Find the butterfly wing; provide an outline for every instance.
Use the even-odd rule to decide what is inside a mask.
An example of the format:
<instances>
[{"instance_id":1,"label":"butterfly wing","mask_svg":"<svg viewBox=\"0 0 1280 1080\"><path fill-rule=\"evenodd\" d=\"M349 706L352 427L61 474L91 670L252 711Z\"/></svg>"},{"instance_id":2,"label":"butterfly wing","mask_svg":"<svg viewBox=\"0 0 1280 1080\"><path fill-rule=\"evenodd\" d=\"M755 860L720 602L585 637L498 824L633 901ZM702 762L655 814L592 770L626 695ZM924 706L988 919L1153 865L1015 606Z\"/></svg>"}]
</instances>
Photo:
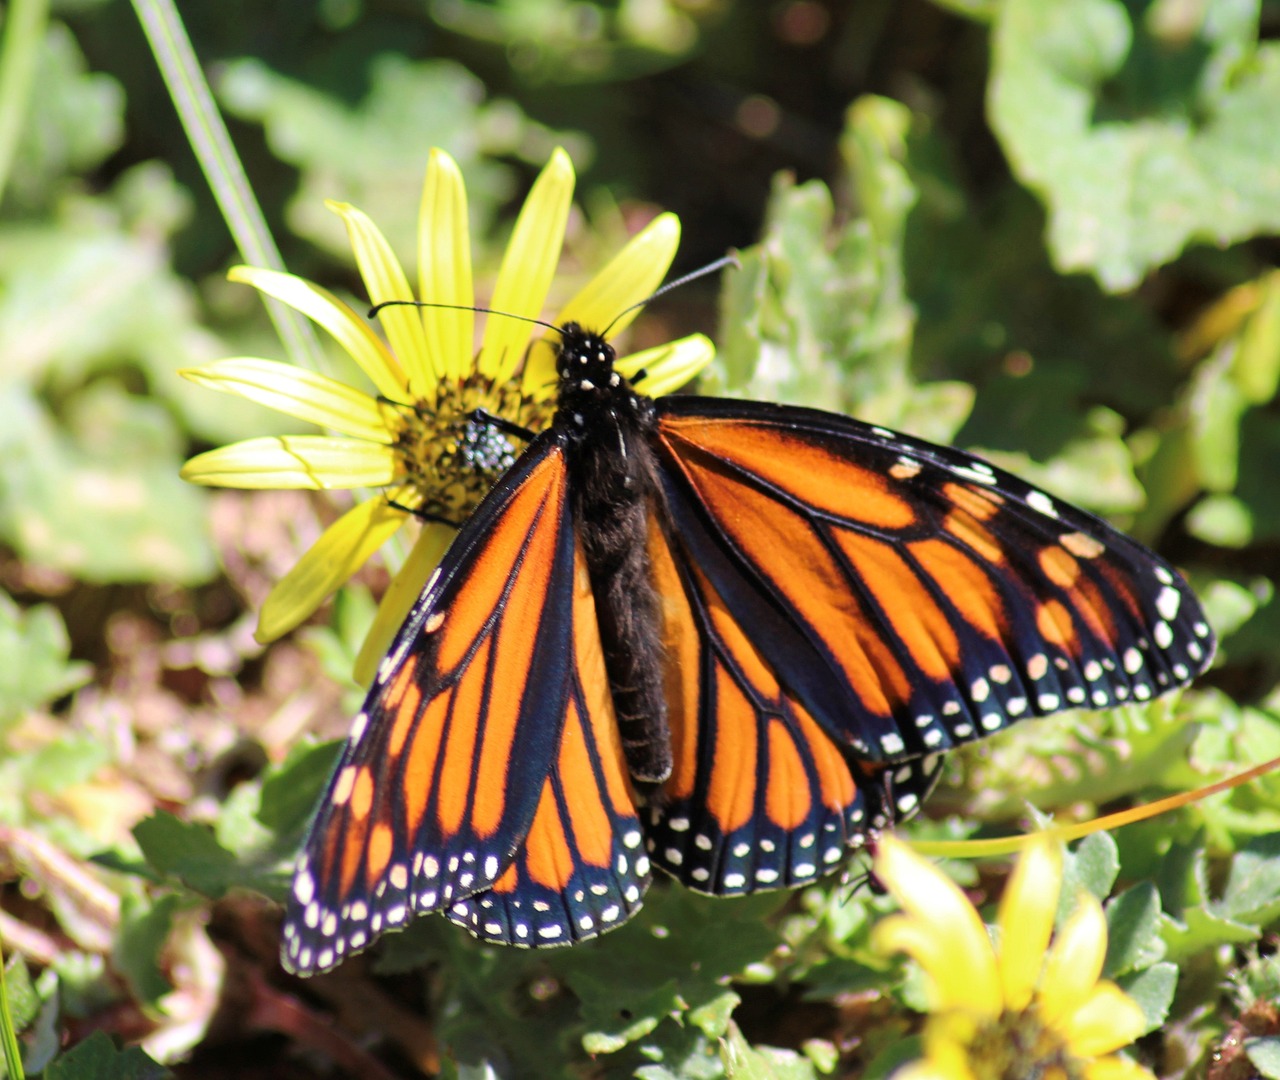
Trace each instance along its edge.
<instances>
[{"instance_id":1,"label":"butterfly wing","mask_svg":"<svg viewBox=\"0 0 1280 1080\"><path fill-rule=\"evenodd\" d=\"M573 665L568 670L565 714L557 758L544 783L532 825L513 862L491 888L457 902L447 912L449 918L486 940L523 946L572 944L622 924L638 909L650 881L650 862L642 847L642 833L629 780L604 661L593 596L586 564L579 549L576 556L572 618Z\"/></svg>"},{"instance_id":2,"label":"butterfly wing","mask_svg":"<svg viewBox=\"0 0 1280 1080\"><path fill-rule=\"evenodd\" d=\"M562 863L595 857L603 845L593 832L604 829L599 812L569 817L553 837L545 807L549 783L559 793L566 783L605 784L612 826L639 843L638 824L621 825L630 801L611 749L599 734L613 723L607 693L588 653L594 630L588 598L583 599L563 450L552 434L536 439L467 522L391 647L351 734L303 846L286 911L283 960L287 968L303 975L327 969L415 914L448 909L465 898L508 881L518 861L527 871L507 896L517 903L544 863L553 863L552 885L565 878ZM512 940L535 929L531 922L510 918ZM582 766L582 744L597 753L589 771Z\"/></svg>"},{"instance_id":3,"label":"butterfly wing","mask_svg":"<svg viewBox=\"0 0 1280 1080\"><path fill-rule=\"evenodd\" d=\"M1146 699L1189 680L1209 665L1213 639L1194 593L1169 565L1095 516L1071 507L974 457L830 414L799 408L715 399L671 397L659 400L659 428L654 440L668 513L686 561L698 567L740 626L764 628L751 641L814 718L863 759L896 763L982 737L1018 719L1076 706L1099 707Z\"/></svg>"},{"instance_id":4,"label":"butterfly wing","mask_svg":"<svg viewBox=\"0 0 1280 1080\"><path fill-rule=\"evenodd\" d=\"M757 644L727 606L705 573L666 537L655 516L651 514L648 546L651 569L661 599L668 712L674 761L672 773L648 809L647 843L654 862L693 890L720 896L805 885L837 868L868 834L915 810L936 777L936 758L889 766L856 762L782 683Z\"/></svg>"}]
</instances>

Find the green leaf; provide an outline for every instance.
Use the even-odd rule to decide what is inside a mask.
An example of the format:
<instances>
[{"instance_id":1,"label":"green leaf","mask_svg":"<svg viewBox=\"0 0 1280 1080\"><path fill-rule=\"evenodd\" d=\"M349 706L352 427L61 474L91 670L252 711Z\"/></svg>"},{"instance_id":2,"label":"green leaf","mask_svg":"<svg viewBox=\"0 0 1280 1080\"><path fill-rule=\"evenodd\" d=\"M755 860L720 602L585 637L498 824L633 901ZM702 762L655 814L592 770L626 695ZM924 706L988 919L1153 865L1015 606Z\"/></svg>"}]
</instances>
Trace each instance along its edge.
<instances>
[{"instance_id":1,"label":"green leaf","mask_svg":"<svg viewBox=\"0 0 1280 1080\"><path fill-rule=\"evenodd\" d=\"M121 920L112 954L113 968L126 978L135 999L146 1008L155 1009L161 999L173 989L159 965L160 956L171 931L174 916L183 904L183 898L175 893L166 893L153 902L126 895L122 901Z\"/></svg>"},{"instance_id":2,"label":"green leaf","mask_svg":"<svg viewBox=\"0 0 1280 1080\"><path fill-rule=\"evenodd\" d=\"M118 1050L108 1035L101 1031L96 1031L51 1063L45 1071L45 1080L164 1080L173 1074L153 1060L140 1048L134 1047Z\"/></svg>"},{"instance_id":3,"label":"green leaf","mask_svg":"<svg viewBox=\"0 0 1280 1080\"><path fill-rule=\"evenodd\" d=\"M697 1029L679 1027L673 1024L666 1024L636 1048L643 1059L656 1063L643 1065L634 1071L635 1080L722 1080L725 1074L718 1043L710 1040Z\"/></svg>"},{"instance_id":4,"label":"green leaf","mask_svg":"<svg viewBox=\"0 0 1280 1080\"><path fill-rule=\"evenodd\" d=\"M357 206L375 221L407 268L416 265L418 201L428 147L439 147L453 154L466 178L467 200L474 233L484 235L497 204L511 196L513 173L484 152L515 153L527 145L531 156L543 159L554 143L512 103L484 103L485 87L476 77L452 61L414 61L386 52L370 63L368 97L353 109L328 94L274 72L254 59L229 63L217 90L224 106L239 118L262 123L275 154L302 170L301 182L288 210L292 229L344 260L351 260L350 246L341 219L324 207L325 200L338 198Z\"/></svg>"},{"instance_id":5,"label":"green leaf","mask_svg":"<svg viewBox=\"0 0 1280 1080\"><path fill-rule=\"evenodd\" d=\"M1199 8L1199 22L1164 32L1159 19L1133 21L1120 0L1006 0L995 23L989 102L990 121L1019 179L1037 193L1049 209L1048 244L1061 272L1089 271L1112 292L1130 289L1150 270L1175 257L1191 242L1226 244L1280 228L1280 143L1271 120L1280 110L1280 48L1256 42L1256 8L1240 4L1225 18L1217 5Z\"/></svg>"},{"instance_id":6,"label":"green leaf","mask_svg":"<svg viewBox=\"0 0 1280 1080\"><path fill-rule=\"evenodd\" d=\"M1063 885L1059 901L1059 919L1074 909L1076 897L1081 889L1086 890L1101 901L1109 895L1119 873L1118 849L1113 838L1105 832L1091 834L1083 839L1073 853L1068 851L1064 864Z\"/></svg>"},{"instance_id":7,"label":"green leaf","mask_svg":"<svg viewBox=\"0 0 1280 1080\"><path fill-rule=\"evenodd\" d=\"M1272 272L1259 281L1257 307L1250 315L1241 331L1232 369L1232 378L1251 405L1265 405L1274 398L1280 383L1280 273Z\"/></svg>"},{"instance_id":8,"label":"green leaf","mask_svg":"<svg viewBox=\"0 0 1280 1080\"><path fill-rule=\"evenodd\" d=\"M581 973L573 978L573 988L583 1002L582 1017L588 1028L582 1039L583 1049L590 1054L613 1053L651 1033L664 1018L677 1018L684 1008L674 980L640 994L632 994L625 985Z\"/></svg>"},{"instance_id":9,"label":"green leaf","mask_svg":"<svg viewBox=\"0 0 1280 1080\"><path fill-rule=\"evenodd\" d=\"M1190 841L1175 840L1159 856L1155 871L1155 878L1160 895L1162 909L1172 917L1180 917L1185 910L1203 905L1207 897L1206 874L1206 857L1202 834L1198 832Z\"/></svg>"},{"instance_id":10,"label":"green leaf","mask_svg":"<svg viewBox=\"0 0 1280 1080\"><path fill-rule=\"evenodd\" d=\"M553 955L553 967L582 1003L582 1017L587 1033L582 1044L591 1052L613 1052L654 1032L664 1019L688 1019L695 1026L711 1025L728 1005L723 982L771 955L778 945L778 937L762 920L786 898L770 895L730 900L712 900L680 890L651 890L641 914L626 926L586 946Z\"/></svg>"},{"instance_id":11,"label":"green leaf","mask_svg":"<svg viewBox=\"0 0 1280 1080\"><path fill-rule=\"evenodd\" d=\"M1269 582L1262 590L1249 588L1231 581L1219 580L1197 590L1203 603L1210 622L1220 637L1225 638L1233 634L1250 619L1259 608L1269 603L1272 597L1272 589Z\"/></svg>"},{"instance_id":12,"label":"green leaf","mask_svg":"<svg viewBox=\"0 0 1280 1080\"><path fill-rule=\"evenodd\" d=\"M1191 390L1195 400L1195 406L1190 415L1191 446L1200 482L1209 491L1228 492L1236 487L1239 464L1241 422L1251 404L1237 385L1224 375L1229 357L1225 352L1212 362L1202 365L1197 371Z\"/></svg>"},{"instance_id":13,"label":"green leaf","mask_svg":"<svg viewBox=\"0 0 1280 1080\"><path fill-rule=\"evenodd\" d=\"M0 590L0 654L6 661L0 668L0 727L6 726L30 711L43 706L87 683L92 676L92 666L84 662L69 660L70 645L65 625L57 610L47 605L38 605L24 611L5 593Z\"/></svg>"},{"instance_id":14,"label":"green leaf","mask_svg":"<svg viewBox=\"0 0 1280 1080\"><path fill-rule=\"evenodd\" d=\"M5 991L7 998L10 1020L14 1034L21 1034L35 1021L41 1010L42 1003L31 978L30 973L22 956L18 955L11 958L4 966Z\"/></svg>"},{"instance_id":15,"label":"green leaf","mask_svg":"<svg viewBox=\"0 0 1280 1080\"><path fill-rule=\"evenodd\" d=\"M325 784L332 773L343 743L340 739L321 743L295 745L284 762L269 770L262 783L261 798L257 816L260 823L284 838L300 834L310 820Z\"/></svg>"},{"instance_id":16,"label":"green leaf","mask_svg":"<svg viewBox=\"0 0 1280 1080\"><path fill-rule=\"evenodd\" d=\"M1118 895L1107 904L1105 909L1108 927L1108 948L1103 974L1111 978L1149 967L1164 956L1165 946L1159 935L1161 920L1160 898L1155 885L1149 882L1143 882Z\"/></svg>"},{"instance_id":17,"label":"green leaf","mask_svg":"<svg viewBox=\"0 0 1280 1080\"><path fill-rule=\"evenodd\" d=\"M1217 910L1227 918L1263 926L1280 916L1280 835L1272 834L1254 838L1235 855Z\"/></svg>"},{"instance_id":18,"label":"green leaf","mask_svg":"<svg viewBox=\"0 0 1280 1080\"><path fill-rule=\"evenodd\" d=\"M241 883L247 877L233 854L218 843L212 831L205 825L183 821L161 810L135 826L133 834L147 861L153 868L170 877L176 878L195 891L214 899L220 898L231 885Z\"/></svg>"},{"instance_id":19,"label":"green leaf","mask_svg":"<svg viewBox=\"0 0 1280 1080\"><path fill-rule=\"evenodd\" d=\"M534 85L619 83L662 69L687 56L700 42L698 12L679 0L656 0L636 9L610 4L583 4L574 0L452 0L430 4L431 16L450 32L469 36L491 48L495 46L507 57L518 76ZM592 98L594 92L588 88L579 95Z\"/></svg>"},{"instance_id":20,"label":"green leaf","mask_svg":"<svg viewBox=\"0 0 1280 1080\"><path fill-rule=\"evenodd\" d=\"M1124 424L1122 419L1111 410L1099 407L1073 419L1063 441L1050 459L1042 463L1021 452L1001 451L974 443L980 436L977 430L983 419L982 414L1008 416L1010 412L1027 407L1027 403L1017 401L1017 385L1005 385L1012 395L988 391L982 396L971 425L966 425L961 436L965 443L993 463L1010 470L1028 482L1041 487L1067 500L1101 513L1114 514L1132 511L1141 506L1146 496L1135 475L1132 455L1122 436ZM1061 415L1062 403L1060 395L1054 411Z\"/></svg>"},{"instance_id":21,"label":"green leaf","mask_svg":"<svg viewBox=\"0 0 1280 1080\"><path fill-rule=\"evenodd\" d=\"M876 423L902 428L935 441L949 441L972 405L972 388L958 383L916 384L909 361L916 312L906 294L903 253L907 217L918 196L906 168L912 117L904 105L868 95L849 108L841 149L861 207L861 216L837 224L832 192L818 181L797 186L785 176L776 179L761 243L742 254L743 271L729 276L723 301L721 362L727 388L750 397L796 402L849 412Z\"/></svg>"},{"instance_id":22,"label":"green leaf","mask_svg":"<svg viewBox=\"0 0 1280 1080\"><path fill-rule=\"evenodd\" d=\"M63 1032L63 985L62 972L60 969L54 978L42 980L46 985L41 987L47 995L34 1022L25 1034L23 1049L23 1066L29 1075L43 1074L45 1068L61 1052Z\"/></svg>"},{"instance_id":23,"label":"green leaf","mask_svg":"<svg viewBox=\"0 0 1280 1080\"><path fill-rule=\"evenodd\" d=\"M1166 961L1161 961L1143 970L1116 980L1118 984L1142 1009L1146 1022L1144 1033L1156 1030L1163 1025L1168 1015L1178 983L1179 970L1176 964Z\"/></svg>"},{"instance_id":24,"label":"green leaf","mask_svg":"<svg viewBox=\"0 0 1280 1080\"><path fill-rule=\"evenodd\" d=\"M732 1014L741 1002L740 996L732 991L726 991L705 1004L689 1012L688 1017L689 1021L710 1038L717 1038L725 1034L729 1027Z\"/></svg>"},{"instance_id":25,"label":"green leaf","mask_svg":"<svg viewBox=\"0 0 1280 1080\"><path fill-rule=\"evenodd\" d=\"M1214 494L1201 499L1189 512L1186 519L1186 526L1189 532L1197 538L1224 548L1243 549L1249 545L1253 534L1253 516L1246 503L1232 495L1224 494Z\"/></svg>"},{"instance_id":26,"label":"green leaf","mask_svg":"<svg viewBox=\"0 0 1280 1080\"><path fill-rule=\"evenodd\" d=\"M189 584L208 579L216 568L203 525L203 494L178 478L182 444L169 410L154 401L129 395L114 383L100 381L71 399L61 424L21 385L0 386L0 412L7 418L0 430L0 536L34 564L58 568L94 582L170 580Z\"/></svg>"},{"instance_id":27,"label":"green leaf","mask_svg":"<svg viewBox=\"0 0 1280 1080\"><path fill-rule=\"evenodd\" d=\"M27 115L18 145L8 195L22 205L32 207L49 205L75 175L89 172L119 148L124 132L124 95L118 82L109 75L88 71L85 59L69 29L59 22L49 25L38 59Z\"/></svg>"},{"instance_id":28,"label":"green leaf","mask_svg":"<svg viewBox=\"0 0 1280 1080\"><path fill-rule=\"evenodd\" d=\"M1179 920L1166 919L1160 931L1167 948L1166 956L1171 962L1182 963L1193 957L1224 945L1243 945L1262 937L1259 927L1226 917L1204 906L1186 909Z\"/></svg>"},{"instance_id":29,"label":"green leaf","mask_svg":"<svg viewBox=\"0 0 1280 1080\"><path fill-rule=\"evenodd\" d=\"M43 747L26 757L23 766L23 780L25 788L54 794L69 787L86 781L111 758L111 748L99 738L89 735L69 734L60 740Z\"/></svg>"},{"instance_id":30,"label":"green leaf","mask_svg":"<svg viewBox=\"0 0 1280 1080\"><path fill-rule=\"evenodd\" d=\"M752 1047L736 1026L731 1024L728 1032L721 1042L721 1052L727 1080L815 1080L817 1073L812 1062L794 1051L765 1047Z\"/></svg>"},{"instance_id":31,"label":"green leaf","mask_svg":"<svg viewBox=\"0 0 1280 1080\"><path fill-rule=\"evenodd\" d=\"M1280 1080L1280 1036L1246 1038L1242 1044L1249 1060L1258 1071L1259 1076L1266 1080Z\"/></svg>"}]
</instances>

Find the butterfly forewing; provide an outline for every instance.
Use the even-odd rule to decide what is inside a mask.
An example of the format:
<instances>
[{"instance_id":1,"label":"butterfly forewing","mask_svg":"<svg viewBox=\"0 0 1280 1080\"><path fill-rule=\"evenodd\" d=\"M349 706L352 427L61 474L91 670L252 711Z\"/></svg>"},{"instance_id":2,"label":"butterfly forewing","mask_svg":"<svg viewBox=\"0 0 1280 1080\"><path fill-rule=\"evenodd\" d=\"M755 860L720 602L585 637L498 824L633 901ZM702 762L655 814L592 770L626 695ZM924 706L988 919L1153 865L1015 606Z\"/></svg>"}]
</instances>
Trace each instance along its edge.
<instances>
[{"instance_id":1,"label":"butterfly forewing","mask_svg":"<svg viewBox=\"0 0 1280 1080\"><path fill-rule=\"evenodd\" d=\"M896 761L927 754L995 731L1014 720L1080 705L1098 707L1151 697L1200 673L1212 656L1212 639L1194 594L1169 566L1106 524L966 455L813 410L708 399L663 398L657 443L675 536L743 625L769 627L752 639L817 719L867 760Z\"/></svg>"},{"instance_id":2,"label":"butterfly forewing","mask_svg":"<svg viewBox=\"0 0 1280 1080\"><path fill-rule=\"evenodd\" d=\"M296 872L285 921L285 964L299 973L326 969L415 913L439 910L500 880L529 832L558 752L570 698L575 558L563 455L552 440L532 447L466 526L385 659L319 808Z\"/></svg>"},{"instance_id":3,"label":"butterfly forewing","mask_svg":"<svg viewBox=\"0 0 1280 1080\"><path fill-rule=\"evenodd\" d=\"M639 907L650 880L650 870L621 744L602 653L594 600L585 562L577 553L572 610L573 663L566 672L566 687L559 695L566 705L557 759L543 785L535 817L514 861L491 888L453 904L448 917L486 940L525 946L568 944L587 939L624 922Z\"/></svg>"}]
</instances>

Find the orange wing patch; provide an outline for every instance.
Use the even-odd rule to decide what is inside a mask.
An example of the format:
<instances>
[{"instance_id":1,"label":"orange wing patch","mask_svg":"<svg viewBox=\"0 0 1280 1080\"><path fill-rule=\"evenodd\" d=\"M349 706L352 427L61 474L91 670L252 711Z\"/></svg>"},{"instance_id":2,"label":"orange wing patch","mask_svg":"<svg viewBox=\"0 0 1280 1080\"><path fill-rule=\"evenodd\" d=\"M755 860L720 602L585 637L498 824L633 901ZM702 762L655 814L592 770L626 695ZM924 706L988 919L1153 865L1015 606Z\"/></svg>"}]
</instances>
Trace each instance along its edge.
<instances>
[{"instance_id":1,"label":"orange wing patch","mask_svg":"<svg viewBox=\"0 0 1280 1080\"><path fill-rule=\"evenodd\" d=\"M796 885L815 880L843 861L849 850L861 843L876 820L885 820L878 796L873 800L855 784L850 767L833 740L783 686L776 671L699 567L654 528L649 537L650 562L664 601L664 639L679 652L680 662L668 665L668 690L675 757L673 772L650 811L648 842L654 862L695 890L716 894L734 894Z\"/></svg>"},{"instance_id":2,"label":"orange wing patch","mask_svg":"<svg viewBox=\"0 0 1280 1080\"><path fill-rule=\"evenodd\" d=\"M904 529L917 521L912 501L890 476L865 467L800 434L775 427L745 423L729 424L703 418L667 418L663 425L663 436L683 444L676 451L683 461L712 454L719 466L741 471L821 512L847 516L854 505L858 522L881 529Z\"/></svg>"},{"instance_id":3,"label":"orange wing patch","mask_svg":"<svg viewBox=\"0 0 1280 1080\"><path fill-rule=\"evenodd\" d=\"M764 663L783 678L783 690L847 750L872 762L901 763L995 731L1017 719L1084 704L1098 707L1135 697L1144 701L1163 687L1186 681L1207 662L1209 631L1186 584L1150 554L1109 527L971 456L835 416L782 406L677 398L659 401L658 451L672 534L713 586L733 620L748 631ZM679 788L688 790L688 750Z\"/></svg>"},{"instance_id":4,"label":"orange wing patch","mask_svg":"<svg viewBox=\"0 0 1280 1080\"><path fill-rule=\"evenodd\" d=\"M546 440L507 475L462 532L398 638L360 714L299 865L286 918L286 963L296 971L322 970L419 911L439 910L492 886L506 872L534 822L547 778L556 763L572 670L570 625L556 613L573 605L574 543L563 452L553 440ZM544 625L544 633L528 634L530 625Z\"/></svg>"},{"instance_id":5,"label":"orange wing patch","mask_svg":"<svg viewBox=\"0 0 1280 1080\"><path fill-rule=\"evenodd\" d=\"M575 554L571 611L572 666L567 674L568 690L554 764L542 786L535 816L513 863L492 889L458 901L447 911L450 918L484 939L524 945L568 944L591 937L625 920L639 906L650 879L649 860L641 848L641 833L606 673L594 599L586 566L580 551Z\"/></svg>"},{"instance_id":6,"label":"orange wing patch","mask_svg":"<svg viewBox=\"0 0 1280 1080\"><path fill-rule=\"evenodd\" d=\"M698 726L702 699L702 649L699 630L668 544L655 515L651 513L649 518L648 551L652 576L660 600L662 617L662 638L665 654L663 675L673 753L673 770L664 788L670 797L682 799L692 795L697 773Z\"/></svg>"}]
</instances>

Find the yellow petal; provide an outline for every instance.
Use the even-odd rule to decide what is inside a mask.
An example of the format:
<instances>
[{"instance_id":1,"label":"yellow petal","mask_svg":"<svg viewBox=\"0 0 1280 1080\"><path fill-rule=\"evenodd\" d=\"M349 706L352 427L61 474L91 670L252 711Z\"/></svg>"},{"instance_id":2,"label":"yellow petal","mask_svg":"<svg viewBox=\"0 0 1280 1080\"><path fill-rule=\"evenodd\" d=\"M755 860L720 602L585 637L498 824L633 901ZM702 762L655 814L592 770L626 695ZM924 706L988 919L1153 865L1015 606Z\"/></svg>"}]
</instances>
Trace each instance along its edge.
<instances>
[{"instance_id":1,"label":"yellow petal","mask_svg":"<svg viewBox=\"0 0 1280 1080\"><path fill-rule=\"evenodd\" d=\"M1083 1003L1060 1026L1073 1053L1083 1057L1091 1057L1112 1052L1133 1043L1147 1028L1145 1016L1140 1006L1111 981L1102 981L1095 985Z\"/></svg>"},{"instance_id":2,"label":"yellow petal","mask_svg":"<svg viewBox=\"0 0 1280 1080\"><path fill-rule=\"evenodd\" d=\"M1005 888L999 908L998 923L1000 931L999 963L1005 1006L1012 1011L1020 1011L1029 1004L1039 977L1052 932L1062 875L1062 863L1060 849L1045 837L1034 837L1022 854Z\"/></svg>"},{"instance_id":3,"label":"yellow petal","mask_svg":"<svg viewBox=\"0 0 1280 1080\"><path fill-rule=\"evenodd\" d=\"M1086 1002L1101 972L1107 945L1107 926L1101 906L1095 897L1082 891L1075 911L1056 938L1046 957L1042 975L1039 999L1041 1012L1046 1022L1055 1025L1062 1023Z\"/></svg>"},{"instance_id":4,"label":"yellow petal","mask_svg":"<svg viewBox=\"0 0 1280 1080\"><path fill-rule=\"evenodd\" d=\"M321 603L356 572L367 560L402 524L406 515L404 511L394 508L382 496L375 496L358 504L332 524L291 570L271 590L261 610L255 638L263 644L276 639L298 625L313 613Z\"/></svg>"},{"instance_id":5,"label":"yellow petal","mask_svg":"<svg viewBox=\"0 0 1280 1080\"><path fill-rule=\"evenodd\" d=\"M891 915L880 920L873 930L871 941L875 949L885 954L902 953L913 959L924 971L927 998L930 1010L946 1009L956 1006L953 989L933 975L935 971L945 969L948 954L945 945L931 929L903 915Z\"/></svg>"},{"instance_id":6,"label":"yellow petal","mask_svg":"<svg viewBox=\"0 0 1280 1080\"><path fill-rule=\"evenodd\" d=\"M885 835L878 843L873 871L908 914L914 929L914 955L936 986L940 1005L959 1007L981 1016L994 1017L1000 1013L1001 997L995 957L984 927L972 905L952 881L894 837Z\"/></svg>"},{"instance_id":7,"label":"yellow petal","mask_svg":"<svg viewBox=\"0 0 1280 1080\"><path fill-rule=\"evenodd\" d=\"M180 474L185 480L206 485L255 489L294 488L314 490L385 486L393 482L400 467L398 457L390 447L362 441L322 436L278 436L245 440L198 455L184 465Z\"/></svg>"},{"instance_id":8,"label":"yellow petal","mask_svg":"<svg viewBox=\"0 0 1280 1080\"><path fill-rule=\"evenodd\" d=\"M1134 1062L1117 1056L1111 1056L1098 1059L1085 1065L1084 1072L1086 1080L1156 1080L1151 1072Z\"/></svg>"},{"instance_id":9,"label":"yellow petal","mask_svg":"<svg viewBox=\"0 0 1280 1080\"><path fill-rule=\"evenodd\" d=\"M381 395L393 401L404 401L407 382L403 369L374 332L368 321L326 290L293 275L254 267L236 266L228 272L228 280L250 285L301 312L327 331L364 371Z\"/></svg>"},{"instance_id":10,"label":"yellow petal","mask_svg":"<svg viewBox=\"0 0 1280 1080\"><path fill-rule=\"evenodd\" d=\"M539 318L559 259L571 203L575 177L571 161L562 149L557 148L536 181L521 211L504 256L493 295L488 306L496 311L529 318ZM480 372L500 384L507 382L520 364L533 330L532 325L517 318L489 315L478 365Z\"/></svg>"},{"instance_id":11,"label":"yellow petal","mask_svg":"<svg viewBox=\"0 0 1280 1080\"><path fill-rule=\"evenodd\" d=\"M384 595L355 662L354 677L357 684L370 686L382 660L413 605L420 596L429 578L457 534L457 530L440 523L428 523L423 527L407 560L393 579Z\"/></svg>"},{"instance_id":12,"label":"yellow petal","mask_svg":"<svg viewBox=\"0 0 1280 1080\"><path fill-rule=\"evenodd\" d=\"M236 394L309 423L328 428L359 439L390 444L396 436L388 425L390 405L380 403L373 397L336 380L288 364L262 359L244 357L221 360L200 368L179 370L179 374L193 382L211 389Z\"/></svg>"},{"instance_id":13,"label":"yellow petal","mask_svg":"<svg viewBox=\"0 0 1280 1080\"><path fill-rule=\"evenodd\" d=\"M364 213L346 203L330 200L325 204L343 218L372 306L390 300L411 301L415 298L400 263L382 233ZM383 309L377 316L396 357L406 373L411 395L430 403L435 401L438 378L429 358L421 316L416 308L401 305Z\"/></svg>"},{"instance_id":14,"label":"yellow petal","mask_svg":"<svg viewBox=\"0 0 1280 1080\"><path fill-rule=\"evenodd\" d=\"M630 239L620 252L575 296L567 303L555 321L558 326L573 320L587 328L602 332L612 323L612 334L621 333L636 317L641 309L627 310L649 298L666 277L680 241L680 221L674 213L663 213Z\"/></svg>"},{"instance_id":15,"label":"yellow petal","mask_svg":"<svg viewBox=\"0 0 1280 1080\"><path fill-rule=\"evenodd\" d=\"M611 339L625 329L639 313L640 309L629 310L652 295L666 276L680 241L680 221L674 214L666 213L659 216L632 238L616 256L570 301L553 321L558 327L572 321L596 332L608 331ZM554 335L534 342L526 369L524 388L542 385L546 380L545 372L549 370L554 378Z\"/></svg>"},{"instance_id":16,"label":"yellow petal","mask_svg":"<svg viewBox=\"0 0 1280 1080\"><path fill-rule=\"evenodd\" d=\"M466 193L461 173L451 156L434 147L430 154L420 208L419 231L419 261L420 299L426 302L470 307L475 305L473 286ZM428 355L438 376L457 382L471 369L474 353L474 311L422 308L420 314L426 338Z\"/></svg>"},{"instance_id":17,"label":"yellow petal","mask_svg":"<svg viewBox=\"0 0 1280 1080\"><path fill-rule=\"evenodd\" d=\"M615 365L624 376L634 381L637 373L644 371L644 377L635 387L644 394L655 397L671 393L683 386L704 369L715 357L715 346L708 338L699 333L666 344L630 354Z\"/></svg>"},{"instance_id":18,"label":"yellow petal","mask_svg":"<svg viewBox=\"0 0 1280 1080\"><path fill-rule=\"evenodd\" d=\"M903 1066L892 1073L893 1080L973 1080L973 1074L963 1059L958 1063L921 1060Z\"/></svg>"},{"instance_id":19,"label":"yellow petal","mask_svg":"<svg viewBox=\"0 0 1280 1080\"><path fill-rule=\"evenodd\" d=\"M945 1017L934 1015L927 1021L924 1034L925 1058L921 1063L931 1069L927 1076L944 1077L948 1080L975 1080L973 1071L970 1065L970 1046L974 1037L974 1026L970 1020L952 1013ZM898 1080L898 1073L894 1072L894 1080Z\"/></svg>"}]
</instances>

